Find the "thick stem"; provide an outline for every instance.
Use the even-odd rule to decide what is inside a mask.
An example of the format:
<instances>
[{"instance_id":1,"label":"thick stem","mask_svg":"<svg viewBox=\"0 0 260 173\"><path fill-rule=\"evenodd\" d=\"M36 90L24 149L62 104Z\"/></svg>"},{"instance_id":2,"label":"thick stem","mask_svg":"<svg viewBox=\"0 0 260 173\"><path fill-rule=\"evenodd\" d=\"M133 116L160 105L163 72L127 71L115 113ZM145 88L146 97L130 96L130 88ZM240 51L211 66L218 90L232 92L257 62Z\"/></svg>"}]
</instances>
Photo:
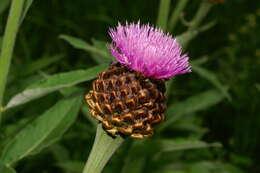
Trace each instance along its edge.
<instances>
[{"instance_id":1,"label":"thick stem","mask_svg":"<svg viewBox=\"0 0 260 173\"><path fill-rule=\"evenodd\" d=\"M89 156L86 164L84 168L83 173L100 173L103 169L113 154L117 149L123 142L124 140L123 138L119 136L115 138L113 138L106 133L103 129L101 124L98 124L97 129L94 145L93 146L91 152Z\"/></svg>"},{"instance_id":2,"label":"thick stem","mask_svg":"<svg viewBox=\"0 0 260 173\"><path fill-rule=\"evenodd\" d=\"M3 40L0 57L0 107L2 107L4 94L6 85L7 77L9 70L11 60L15 43L16 37L20 22L21 16L23 10L24 0L13 0L11 6L4 35ZM1 110L0 112L0 121L1 119Z\"/></svg>"},{"instance_id":3,"label":"thick stem","mask_svg":"<svg viewBox=\"0 0 260 173\"><path fill-rule=\"evenodd\" d=\"M172 32L174 29L183 10L186 7L188 0L179 0L177 5L175 9L174 9L172 14L169 20L168 29L169 32Z\"/></svg>"},{"instance_id":4,"label":"thick stem","mask_svg":"<svg viewBox=\"0 0 260 173\"><path fill-rule=\"evenodd\" d=\"M160 3L160 5L158 13L157 22L157 26L161 28L161 29L165 31L166 30L168 18L170 5L171 0L161 0Z\"/></svg>"}]
</instances>

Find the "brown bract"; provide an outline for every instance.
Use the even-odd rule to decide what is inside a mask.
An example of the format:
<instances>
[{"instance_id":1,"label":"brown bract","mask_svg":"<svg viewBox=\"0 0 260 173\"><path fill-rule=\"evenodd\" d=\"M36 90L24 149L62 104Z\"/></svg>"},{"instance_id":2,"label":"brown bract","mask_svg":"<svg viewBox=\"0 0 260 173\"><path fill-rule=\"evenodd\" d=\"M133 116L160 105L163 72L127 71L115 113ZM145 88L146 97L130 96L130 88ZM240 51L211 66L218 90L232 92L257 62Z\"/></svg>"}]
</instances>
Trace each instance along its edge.
<instances>
[{"instance_id":1,"label":"brown bract","mask_svg":"<svg viewBox=\"0 0 260 173\"><path fill-rule=\"evenodd\" d=\"M93 83L93 89L84 97L89 106L92 117L100 121L107 132L113 136L120 135L129 136L133 138L144 138L152 135L154 127L164 119L164 112L166 108L164 92L165 94L165 83L163 79L146 78L138 72L132 71L119 63L110 65L109 69L99 74L98 78Z\"/></svg>"}]
</instances>

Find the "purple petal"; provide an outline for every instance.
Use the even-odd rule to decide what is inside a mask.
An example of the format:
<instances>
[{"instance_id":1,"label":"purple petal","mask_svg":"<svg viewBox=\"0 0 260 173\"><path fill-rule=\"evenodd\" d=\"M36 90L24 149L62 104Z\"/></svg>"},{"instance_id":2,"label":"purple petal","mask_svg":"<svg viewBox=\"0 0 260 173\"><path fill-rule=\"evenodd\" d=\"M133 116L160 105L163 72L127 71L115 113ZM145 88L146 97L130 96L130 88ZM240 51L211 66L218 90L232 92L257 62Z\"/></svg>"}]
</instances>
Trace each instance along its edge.
<instances>
[{"instance_id":1,"label":"purple petal","mask_svg":"<svg viewBox=\"0 0 260 173\"><path fill-rule=\"evenodd\" d=\"M110 46L111 54L115 57L118 62L125 65L132 70L139 71L144 75L148 77L153 77L158 79L165 78L169 78L176 75L179 75L191 72L191 67L189 64L189 58L186 54L182 54L181 47L177 42L175 38L174 40L170 35L164 33L159 29L153 27L149 25L144 25L132 23L133 24L127 24L124 26L120 24L114 29L109 29L109 34L113 41Z\"/></svg>"}]
</instances>

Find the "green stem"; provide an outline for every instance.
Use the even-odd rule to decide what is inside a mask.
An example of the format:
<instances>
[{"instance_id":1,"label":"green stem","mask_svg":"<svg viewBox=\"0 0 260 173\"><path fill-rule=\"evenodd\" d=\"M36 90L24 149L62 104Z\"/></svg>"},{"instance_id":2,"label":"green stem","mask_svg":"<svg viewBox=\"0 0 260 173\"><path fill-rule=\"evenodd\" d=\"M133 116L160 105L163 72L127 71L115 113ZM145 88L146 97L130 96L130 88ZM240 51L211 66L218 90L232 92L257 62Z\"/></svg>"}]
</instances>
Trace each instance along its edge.
<instances>
[{"instance_id":1,"label":"green stem","mask_svg":"<svg viewBox=\"0 0 260 173\"><path fill-rule=\"evenodd\" d=\"M167 26L167 22L169 13L170 4L171 0L161 0L160 2L159 13L158 11L157 26L159 27L163 30L165 31Z\"/></svg>"},{"instance_id":2,"label":"green stem","mask_svg":"<svg viewBox=\"0 0 260 173\"><path fill-rule=\"evenodd\" d=\"M207 15L209 11L213 5L213 3L208 0L203 0L201 3L201 4L196 14L191 23L191 28L190 26L189 30L193 30L193 29L198 27L201 23L202 21Z\"/></svg>"},{"instance_id":3,"label":"green stem","mask_svg":"<svg viewBox=\"0 0 260 173\"><path fill-rule=\"evenodd\" d=\"M179 17L181 14L184 8L186 7L188 0L179 0L177 5L175 9L174 9L172 14L169 20L168 27L168 31L171 32L173 31L178 21Z\"/></svg>"},{"instance_id":4,"label":"green stem","mask_svg":"<svg viewBox=\"0 0 260 173\"><path fill-rule=\"evenodd\" d=\"M192 21L190 22L190 26L186 32L177 37L177 39L181 45L185 48L186 48L191 40L197 36L200 31L199 30L200 25L203 20L207 15L213 5L209 0L203 0L200 5L199 9L198 9L196 14Z\"/></svg>"},{"instance_id":5,"label":"green stem","mask_svg":"<svg viewBox=\"0 0 260 173\"><path fill-rule=\"evenodd\" d=\"M12 2L6 26L4 35L3 40L0 56L0 107L2 107L3 103L3 98L5 90L6 85L7 77L9 70L11 60L15 43L16 37L20 22L21 16L23 10L24 0L12 0ZM1 119L1 111L0 113L0 121Z\"/></svg>"},{"instance_id":6,"label":"green stem","mask_svg":"<svg viewBox=\"0 0 260 173\"><path fill-rule=\"evenodd\" d=\"M123 143L124 139L123 138L119 136L115 138L113 138L106 133L103 129L101 124L98 124L97 129L95 140L95 141L88 159L83 171L83 173L100 173L103 169L106 164L109 160L110 158L119 146Z\"/></svg>"}]
</instances>

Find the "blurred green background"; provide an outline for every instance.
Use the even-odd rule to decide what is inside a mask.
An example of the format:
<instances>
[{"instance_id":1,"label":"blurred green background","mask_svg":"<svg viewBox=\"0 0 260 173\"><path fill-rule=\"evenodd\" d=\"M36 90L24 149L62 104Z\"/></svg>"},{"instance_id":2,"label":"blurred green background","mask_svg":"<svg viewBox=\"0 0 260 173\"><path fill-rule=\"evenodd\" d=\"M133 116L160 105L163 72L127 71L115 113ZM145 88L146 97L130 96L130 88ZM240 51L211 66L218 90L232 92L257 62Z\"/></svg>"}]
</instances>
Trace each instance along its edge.
<instances>
[{"instance_id":1,"label":"blurred green background","mask_svg":"<svg viewBox=\"0 0 260 173\"><path fill-rule=\"evenodd\" d=\"M215 23L196 35L185 47L185 51L189 54L193 69L192 73L176 77L168 83L168 109L165 122L160 125L152 138L141 141L128 139L113 157L104 170L105 173L141 173L145 172L158 173L260 173L260 43L260 1L236 0L227 0L223 3L214 5L203 20L201 26L210 22ZM8 86L5 96L5 103L33 83L57 73L66 72L81 69L87 69L96 65L109 62L108 58L99 58L103 55L109 58L107 47L111 40L108 35L108 28L117 26L118 22L135 21L156 25L160 1L154 0L147 1L139 0L132 1L122 0L61 0L53 0L45 1L35 0L21 26L18 35L11 67L8 79ZM88 118L87 106L83 103L76 119L59 140L49 143L39 152L31 153L26 157L12 165L18 173L40 172L38 173L80 172L86 160L91 148L95 134L95 122ZM4 114L0 130L0 154L5 146L17 133L25 128L33 121L70 91L63 89L49 94L33 101L8 110ZM202 0L190 0L181 14L180 19L173 30L169 31L174 37L182 34L190 27L188 22L194 17ZM0 0L0 44L8 14L8 0ZM79 89L86 93L91 85L91 81L80 83L74 90ZM176 7L177 3L183 0L172 0L169 7L169 18Z\"/></svg>"}]
</instances>

